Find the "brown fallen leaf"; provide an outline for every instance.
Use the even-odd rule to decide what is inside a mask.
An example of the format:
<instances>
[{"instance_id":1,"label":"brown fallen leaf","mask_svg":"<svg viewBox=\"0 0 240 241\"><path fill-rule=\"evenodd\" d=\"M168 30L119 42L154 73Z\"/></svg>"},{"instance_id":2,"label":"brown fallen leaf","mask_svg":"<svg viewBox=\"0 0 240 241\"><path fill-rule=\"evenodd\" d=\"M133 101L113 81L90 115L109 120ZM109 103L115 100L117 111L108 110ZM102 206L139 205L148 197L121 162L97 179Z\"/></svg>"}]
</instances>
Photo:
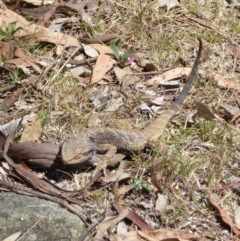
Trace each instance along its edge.
<instances>
[{"instance_id":1,"label":"brown fallen leaf","mask_svg":"<svg viewBox=\"0 0 240 241\"><path fill-rule=\"evenodd\" d=\"M80 13L83 20L86 16L86 18L89 19L89 15L91 15L97 11L98 7L97 2L91 1L82 1L78 2L70 1L66 3L63 2L59 3L54 3L48 6L40 7L36 8L22 7L20 8L22 16L26 16L38 20L46 25L47 22L48 24L50 19L57 11L66 12L72 11Z\"/></svg>"},{"instance_id":2,"label":"brown fallen leaf","mask_svg":"<svg viewBox=\"0 0 240 241\"><path fill-rule=\"evenodd\" d=\"M10 65L11 66L11 70L12 69L16 68L16 66L21 67L21 66L26 67L31 67L31 64L23 59L21 58L15 58L5 61L4 66L2 67L6 67L7 65L8 69Z\"/></svg>"},{"instance_id":3,"label":"brown fallen leaf","mask_svg":"<svg viewBox=\"0 0 240 241\"><path fill-rule=\"evenodd\" d=\"M202 103L200 102L196 102L195 105L196 103L197 111L197 115L198 115L202 117L206 120L213 120L215 117L208 107Z\"/></svg>"},{"instance_id":4,"label":"brown fallen leaf","mask_svg":"<svg viewBox=\"0 0 240 241\"><path fill-rule=\"evenodd\" d=\"M19 236L24 232L26 232L26 230L24 231L19 231L11 235L3 240L4 241L14 241L18 240Z\"/></svg>"},{"instance_id":5,"label":"brown fallen leaf","mask_svg":"<svg viewBox=\"0 0 240 241\"><path fill-rule=\"evenodd\" d=\"M40 42L46 42L53 43L57 45L62 45L80 47L79 41L75 38L66 34L53 32L50 30L42 26L35 24L31 23L21 16L14 12L8 9L1 9L0 7L0 26L5 27L6 27L11 23L15 21L17 22L16 27L17 28L21 27L22 29L16 32L14 36L23 37L31 43Z\"/></svg>"},{"instance_id":6,"label":"brown fallen leaf","mask_svg":"<svg viewBox=\"0 0 240 241\"><path fill-rule=\"evenodd\" d=\"M234 115L231 120L231 124L232 123L240 117L240 111L239 111L235 114Z\"/></svg>"},{"instance_id":7,"label":"brown fallen leaf","mask_svg":"<svg viewBox=\"0 0 240 241\"><path fill-rule=\"evenodd\" d=\"M107 43L115 39L120 38L120 36L115 34L107 34L94 38L79 38L79 39L82 43L91 44L96 44Z\"/></svg>"},{"instance_id":8,"label":"brown fallen leaf","mask_svg":"<svg viewBox=\"0 0 240 241\"><path fill-rule=\"evenodd\" d=\"M14 46L13 42L9 41L11 42L0 42L0 60L3 61L9 60L13 58L14 54Z\"/></svg>"},{"instance_id":9,"label":"brown fallen leaf","mask_svg":"<svg viewBox=\"0 0 240 241\"><path fill-rule=\"evenodd\" d=\"M29 4L37 5L41 6L39 5L46 5L51 4L56 0L43 0L45 1L39 0L24 0L20 2L22 2L31 3Z\"/></svg>"},{"instance_id":10,"label":"brown fallen leaf","mask_svg":"<svg viewBox=\"0 0 240 241\"><path fill-rule=\"evenodd\" d=\"M160 82L158 81L167 81L185 76L189 76L191 69L192 68L176 68L167 71L161 74L150 79L146 82L146 85L150 86L152 85L156 85ZM213 79L213 80L217 82L217 85L221 87L233 89L240 90L240 85L229 80L224 78L210 69L205 69L207 70L199 70L199 74L203 75L204 77L208 77Z\"/></svg>"},{"instance_id":11,"label":"brown fallen leaf","mask_svg":"<svg viewBox=\"0 0 240 241\"><path fill-rule=\"evenodd\" d=\"M21 88L17 90L11 94L6 97L3 101L0 107L0 109L3 109L4 111L8 111L10 107L11 107L13 103L17 101L23 90L23 88Z\"/></svg>"},{"instance_id":12,"label":"brown fallen leaf","mask_svg":"<svg viewBox=\"0 0 240 241\"><path fill-rule=\"evenodd\" d=\"M181 241L185 240L188 241L193 240L197 240L198 236L195 234L191 233L187 231L181 230L166 230L162 229L164 230L156 230L152 232L145 232L140 230L138 233L140 236L146 240L151 241L161 241L159 240L165 241L163 240L170 241Z\"/></svg>"},{"instance_id":13,"label":"brown fallen leaf","mask_svg":"<svg viewBox=\"0 0 240 241\"><path fill-rule=\"evenodd\" d=\"M221 217L224 223L226 223L231 229L238 237L240 236L240 232L236 227L232 220L232 219L226 211L219 205L218 205L217 201L218 203L218 198L216 194L210 193L210 195L209 200L211 205L217 210Z\"/></svg>"},{"instance_id":14,"label":"brown fallen leaf","mask_svg":"<svg viewBox=\"0 0 240 241\"><path fill-rule=\"evenodd\" d=\"M16 48L15 52L15 56L21 58L26 59L24 60L28 60L34 63L38 63L39 61L35 58L27 56L22 50L21 48Z\"/></svg>"},{"instance_id":15,"label":"brown fallen leaf","mask_svg":"<svg viewBox=\"0 0 240 241\"><path fill-rule=\"evenodd\" d=\"M165 6L167 7L167 11L168 11L173 8L175 8L181 5L180 4L177 0L160 0L156 1L153 5L152 4L153 10L158 11L159 7L165 7Z\"/></svg>"},{"instance_id":16,"label":"brown fallen leaf","mask_svg":"<svg viewBox=\"0 0 240 241\"><path fill-rule=\"evenodd\" d=\"M212 79L216 81L218 86L232 89L240 90L240 85L231 81L227 79L226 79L220 75L209 69L205 69L207 70L200 70L199 73L205 77L214 78Z\"/></svg>"},{"instance_id":17,"label":"brown fallen leaf","mask_svg":"<svg viewBox=\"0 0 240 241\"><path fill-rule=\"evenodd\" d=\"M21 84L24 86L28 86L34 82L34 81L38 80L40 76L43 77L40 75L33 75L29 76L29 77L22 80L21 79Z\"/></svg>"},{"instance_id":18,"label":"brown fallen leaf","mask_svg":"<svg viewBox=\"0 0 240 241\"><path fill-rule=\"evenodd\" d=\"M91 46L96 49L99 53L100 54L98 58L94 67L92 75L91 82L93 84L101 80L104 76L113 66L116 62L111 56L113 53L111 49L111 48L108 47L103 45L97 44L92 44Z\"/></svg>"},{"instance_id":19,"label":"brown fallen leaf","mask_svg":"<svg viewBox=\"0 0 240 241\"><path fill-rule=\"evenodd\" d=\"M147 86L156 85L161 81L169 81L173 79L180 78L184 76L188 76L190 74L191 68L176 68L167 71L161 74L150 79L145 83Z\"/></svg>"},{"instance_id":20,"label":"brown fallen leaf","mask_svg":"<svg viewBox=\"0 0 240 241\"><path fill-rule=\"evenodd\" d=\"M25 126L22 134L20 140L20 142L31 141L35 141L39 139L42 133L42 127L40 121L40 120L37 114L32 116L27 120L27 122L26 126Z\"/></svg>"},{"instance_id":21,"label":"brown fallen leaf","mask_svg":"<svg viewBox=\"0 0 240 241\"><path fill-rule=\"evenodd\" d=\"M4 67L8 66L9 69L9 65L14 65L10 68L13 69L16 67L17 67L23 70L23 72L26 72L24 68L27 67L33 67L33 69L35 69L38 73L42 73L41 69L33 62L27 59L23 58L16 58L12 59L5 61L3 68Z\"/></svg>"},{"instance_id":22,"label":"brown fallen leaf","mask_svg":"<svg viewBox=\"0 0 240 241\"><path fill-rule=\"evenodd\" d=\"M124 174L126 166L126 162L125 161L121 161L118 169L115 174L103 178L103 182L106 183L114 182L118 181L123 174ZM130 175L127 176L131 177Z\"/></svg>"},{"instance_id":23,"label":"brown fallen leaf","mask_svg":"<svg viewBox=\"0 0 240 241\"><path fill-rule=\"evenodd\" d=\"M15 51L15 56L22 59L36 70L37 72L41 74L42 72L42 71L38 66L37 64L40 62L37 58L35 58L28 56L23 52L21 48L17 48Z\"/></svg>"},{"instance_id":24,"label":"brown fallen leaf","mask_svg":"<svg viewBox=\"0 0 240 241\"><path fill-rule=\"evenodd\" d=\"M127 185L123 186L118 190L118 191L117 195L119 196L123 196L127 193L132 189L134 188L132 187L134 186L130 185L125 186Z\"/></svg>"},{"instance_id":25,"label":"brown fallen leaf","mask_svg":"<svg viewBox=\"0 0 240 241\"><path fill-rule=\"evenodd\" d=\"M102 222L98 224L98 230L94 238L94 240L99 241L104 240L107 236L108 238L108 233L112 232L112 231L118 223L124 219L128 214L128 209L123 209L121 213L115 217L109 217L105 218Z\"/></svg>"},{"instance_id":26,"label":"brown fallen leaf","mask_svg":"<svg viewBox=\"0 0 240 241\"><path fill-rule=\"evenodd\" d=\"M139 216L133 211L132 210L128 210L128 215L126 217L138 226L141 230L148 231L154 231L154 228L148 224ZM122 196L118 196L114 201L113 205L115 209L116 209L118 213L121 213L124 209L120 203L119 202L119 201L121 197Z\"/></svg>"},{"instance_id":27,"label":"brown fallen leaf","mask_svg":"<svg viewBox=\"0 0 240 241\"><path fill-rule=\"evenodd\" d=\"M116 236L110 236L110 240L113 241L146 241L146 239L141 238L138 233L139 232L134 231L130 231L132 232L123 233Z\"/></svg>"}]
</instances>

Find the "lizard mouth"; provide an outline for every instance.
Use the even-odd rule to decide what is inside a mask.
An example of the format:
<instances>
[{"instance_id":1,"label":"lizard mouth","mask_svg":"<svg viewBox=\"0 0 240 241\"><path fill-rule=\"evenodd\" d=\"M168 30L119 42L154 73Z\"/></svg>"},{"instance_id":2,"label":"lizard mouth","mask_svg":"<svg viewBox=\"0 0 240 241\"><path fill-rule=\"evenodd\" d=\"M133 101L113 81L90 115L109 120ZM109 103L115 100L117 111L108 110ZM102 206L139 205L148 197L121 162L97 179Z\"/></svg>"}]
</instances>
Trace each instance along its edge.
<instances>
[{"instance_id":1,"label":"lizard mouth","mask_svg":"<svg viewBox=\"0 0 240 241\"><path fill-rule=\"evenodd\" d=\"M90 160L91 159L92 159L96 152L96 148L95 145L93 145L88 143L88 145L83 147L84 146L82 146L76 149L79 150L79 154L74 158L73 158L71 162L78 163L84 163Z\"/></svg>"}]
</instances>

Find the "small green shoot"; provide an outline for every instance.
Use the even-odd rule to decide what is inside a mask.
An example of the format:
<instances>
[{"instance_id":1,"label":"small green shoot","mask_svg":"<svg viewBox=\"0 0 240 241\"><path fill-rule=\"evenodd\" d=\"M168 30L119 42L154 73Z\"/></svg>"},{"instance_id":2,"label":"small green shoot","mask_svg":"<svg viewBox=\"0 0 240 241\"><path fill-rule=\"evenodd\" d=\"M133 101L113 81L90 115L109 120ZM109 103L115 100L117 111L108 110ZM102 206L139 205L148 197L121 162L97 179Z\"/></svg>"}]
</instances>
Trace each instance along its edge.
<instances>
[{"instance_id":1,"label":"small green shoot","mask_svg":"<svg viewBox=\"0 0 240 241\"><path fill-rule=\"evenodd\" d=\"M19 80L20 73L20 69L16 67L17 68L13 68L15 69L11 72L9 72L9 75L12 81L15 82Z\"/></svg>"},{"instance_id":2,"label":"small green shoot","mask_svg":"<svg viewBox=\"0 0 240 241\"><path fill-rule=\"evenodd\" d=\"M0 29L0 41L7 41L12 39L14 35L18 30L22 29L24 28L20 27L16 28L17 21L13 21L15 22L12 22L9 24L8 25L5 30L5 32L1 26Z\"/></svg>"},{"instance_id":3,"label":"small green shoot","mask_svg":"<svg viewBox=\"0 0 240 241\"><path fill-rule=\"evenodd\" d=\"M127 50L127 51L123 53L125 54L120 55L119 52L119 48L118 48L121 41L121 39L116 39L118 40L113 41L110 43L110 47L113 51L113 52L118 64L120 67L124 67L128 61L128 60L132 54L133 52L133 51L132 47Z\"/></svg>"},{"instance_id":4,"label":"small green shoot","mask_svg":"<svg viewBox=\"0 0 240 241\"><path fill-rule=\"evenodd\" d=\"M136 178L133 177L133 179L134 183L131 185L131 189L137 188L144 189L148 191L151 191L152 189L152 188L146 181L140 180Z\"/></svg>"}]
</instances>

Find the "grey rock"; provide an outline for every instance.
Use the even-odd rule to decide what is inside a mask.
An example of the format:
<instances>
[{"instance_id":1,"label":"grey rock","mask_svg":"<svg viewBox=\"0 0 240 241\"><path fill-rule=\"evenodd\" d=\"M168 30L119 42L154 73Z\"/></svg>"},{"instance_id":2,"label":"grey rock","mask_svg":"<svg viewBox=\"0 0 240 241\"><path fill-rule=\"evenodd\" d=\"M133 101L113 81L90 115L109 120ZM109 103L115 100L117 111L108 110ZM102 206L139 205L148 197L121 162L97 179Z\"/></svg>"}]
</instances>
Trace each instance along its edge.
<instances>
[{"instance_id":1,"label":"grey rock","mask_svg":"<svg viewBox=\"0 0 240 241\"><path fill-rule=\"evenodd\" d=\"M83 224L79 217L69 212L55 203L34 197L27 196L13 193L0 191L0 241L15 233L27 229L29 230L20 240L27 241L53 241L57 240L66 241L77 241L85 229Z\"/></svg>"}]
</instances>

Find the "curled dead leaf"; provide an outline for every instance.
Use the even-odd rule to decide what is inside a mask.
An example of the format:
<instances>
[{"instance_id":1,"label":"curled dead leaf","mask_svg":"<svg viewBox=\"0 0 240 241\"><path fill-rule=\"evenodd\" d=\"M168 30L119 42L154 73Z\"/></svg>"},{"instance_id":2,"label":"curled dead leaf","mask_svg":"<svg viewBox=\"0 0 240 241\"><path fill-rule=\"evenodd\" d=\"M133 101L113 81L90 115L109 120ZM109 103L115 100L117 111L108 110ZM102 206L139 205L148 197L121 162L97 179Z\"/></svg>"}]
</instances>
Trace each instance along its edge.
<instances>
[{"instance_id":1,"label":"curled dead leaf","mask_svg":"<svg viewBox=\"0 0 240 241\"><path fill-rule=\"evenodd\" d=\"M226 223L232 230L237 236L240 236L240 231L237 229L230 216L218 203L218 198L216 194L211 193L209 199L210 202L213 207L217 210L221 217L224 223Z\"/></svg>"},{"instance_id":2,"label":"curled dead leaf","mask_svg":"<svg viewBox=\"0 0 240 241\"><path fill-rule=\"evenodd\" d=\"M161 74L150 79L146 82L146 85L150 86L152 85L156 85L160 82L158 81L167 81L185 76L189 76L191 69L192 68L176 68L167 71ZM209 69L205 69L207 70L199 70L199 74L203 75L205 77L211 78L218 83L216 84L221 87L233 89L240 90L240 85L222 77L222 76Z\"/></svg>"}]
</instances>

